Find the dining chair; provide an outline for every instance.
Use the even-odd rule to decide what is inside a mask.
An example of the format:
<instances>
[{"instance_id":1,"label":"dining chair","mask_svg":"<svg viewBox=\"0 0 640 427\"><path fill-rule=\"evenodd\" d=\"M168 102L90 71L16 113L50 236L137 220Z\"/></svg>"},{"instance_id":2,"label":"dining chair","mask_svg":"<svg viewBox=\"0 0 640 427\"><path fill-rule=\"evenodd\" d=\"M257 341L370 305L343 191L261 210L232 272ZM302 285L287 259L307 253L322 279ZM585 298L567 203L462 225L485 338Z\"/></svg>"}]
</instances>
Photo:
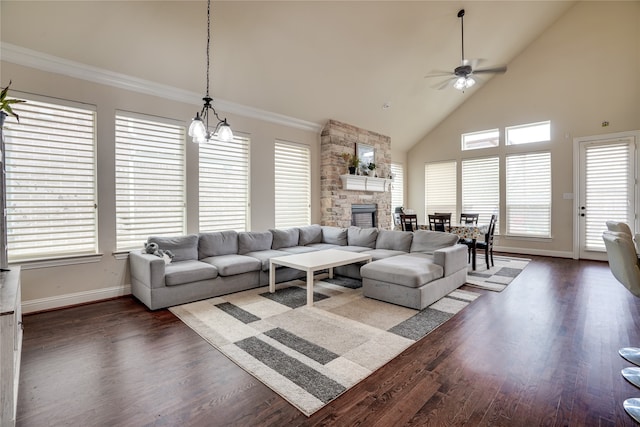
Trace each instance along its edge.
<instances>
[{"instance_id":1,"label":"dining chair","mask_svg":"<svg viewBox=\"0 0 640 427\"><path fill-rule=\"evenodd\" d=\"M478 224L479 214L469 213L461 213L460 216L460 224L471 224L476 225Z\"/></svg>"},{"instance_id":2,"label":"dining chair","mask_svg":"<svg viewBox=\"0 0 640 427\"><path fill-rule=\"evenodd\" d=\"M487 232L485 235L484 241L480 241L476 242L476 250L481 249L485 251L485 259L487 267L487 270L490 269L490 264L494 267L493 251L494 233L497 220L497 217L494 213L491 217Z\"/></svg>"},{"instance_id":3,"label":"dining chair","mask_svg":"<svg viewBox=\"0 0 640 427\"><path fill-rule=\"evenodd\" d=\"M438 214L432 214L428 215L429 225L429 230L436 231L447 232L450 226L451 222L451 213L446 214L442 213Z\"/></svg>"},{"instance_id":4,"label":"dining chair","mask_svg":"<svg viewBox=\"0 0 640 427\"><path fill-rule=\"evenodd\" d=\"M401 225L403 231L416 231L418 228L417 215L415 214L400 214Z\"/></svg>"},{"instance_id":5,"label":"dining chair","mask_svg":"<svg viewBox=\"0 0 640 427\"><path fill-rule=\"evenodd\" d=\"M606 250L610 269L614 277L628 290L636 297L640 297L640 267L631 234L625 231L605 231L602 236ZM640 399L636 398L631 398L624 401L623 406L627 413L638 422L640 422ZM640 368L636 367L628 367L621 370L623 377L636 387L640 387ZM633 347L627 347L619 350L619 354L630 362L639 365L640 361L639 355L640 349ZM607 227L609 228L609 222L607 222Z\"/></svg>"}]
</instances>

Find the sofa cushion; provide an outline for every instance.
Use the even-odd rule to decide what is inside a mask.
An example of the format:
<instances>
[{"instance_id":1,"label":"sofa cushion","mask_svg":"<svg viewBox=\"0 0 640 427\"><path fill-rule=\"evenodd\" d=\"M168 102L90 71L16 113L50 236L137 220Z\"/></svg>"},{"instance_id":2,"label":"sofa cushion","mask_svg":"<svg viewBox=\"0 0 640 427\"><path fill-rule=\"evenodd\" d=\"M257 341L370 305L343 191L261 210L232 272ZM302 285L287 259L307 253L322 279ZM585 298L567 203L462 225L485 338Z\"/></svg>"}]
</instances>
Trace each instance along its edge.
<instances>
[{"instance_id":1,"label":"sofa cushion","mask_svg":"<svg viewBox=\"0 0 640 427\"><path fill-rule=\"evenodd\" d=\"M271 249L277 250L277 249L296 246L298 245L299 237L299 228L288 228L286 229L272 229L268 230L273 234L273 240Z\"/></svg>"},{"instance_id":2,"label":"sofa cushion","mask_svg":"<svg viewBox=\"0 0 640 427\"><path fill-rule=\"evenodd\" d=\"M376 242L378 234L378 228L362 228L354 226L349 226L347 235L348 234L347 238L349 246L359 246L366 247L374 249L376 246Z\"/></svg>"},{"instance_id":3,"label":"sofa cushion","mask_svg":"<svg viewBox=\"0 0 640 427\"><path fill-rule=\"evenodd\" d=\"M240 232L238 235L238 254L243 255L250 252L266 250L271 250L273 235L269 230L264 232Z\"/></svg>"},{"instance_id":4,"label":"sofa cushion","mask_svg":"<svg viewBox=\"0 0 640 427\"><path fill-rule=\"evenodd\" d=\"M397 251L410 252L411 244L413 237L413 232L401 231L379 230L376 242L376 249L384 249Z\"/></svg>"},{"instance_id":5,"label":"sofa cushion","mask_svg":"<svg viewBox=\"0 0 640 427\"><path fill-rule=\"evenodd\" d=\"M372 249L363 251L363 253L372 255L372 261L374 261L400 255L404 255L408 253L404 251L393 250L389 249Z\"/></svg>"},{"instance_id":6,"label":"sofa cushion","mask_svg":"<svg viewBox=\"0 0 640 427\"><path fill-rule=\"evenodd\" d=\"M233 254L238 254L238 233L234 230L226 230L226 231L202 233L199 235L198 252L199 259L215 256Z\"/></svg>"},{"instance_id":7,"label":"sofa cushion","mask_svg":"<svg viewBox=\"0 0 640 427\"><path fill-rule=\"evenodd\" d=\"M166 286L174 286L204 280L215 279L218 275L218 270L212 265L195 260L187 260L185 261L173 262L165 267L165 275L164 277Z\"/></svg>"},{"instance_id":8,"label":"sofa cushion","mask_svg":"<svg viewBox=\"0 0 640 427\"><path fill-rule=\"evenodd\" d=\"M306 246L319 250L334 249L342 249L342 246L337 245L328 243L313 243Z\"/></svg>"},{"instance_id":9,"label":"sofa cushion","mask_svg":"<svg viewBox=\"0 0 640 427\"><path fill-rule=\"evenodd\" d=\"M442 266L435 264L431 259L418 257L407 255L401 255L383 259L363 265L360 270L360 274L364 278L386 282L413 288L417 288L429 282L443 277L444 271Z\"/></svg>"},{"instance_id":10,"label":"sofa cushion","mask_svg":"<svg viewBox=\"0 0 640 427\"><path fill-rule=\"evenodd\" d=\"M429 254L433 254L435 250L449 246L454 246L457 242L459 237L455 234L435 231L423 230L418 230L413 233L413 238L410 250L410 252L420 252Z\"/></svg>"},{"instance_id":11,"label":"sofa cushion","mask_svg":"<svg viewBox=\"0 0 640 427\"><path fill-rule=\"evenodd\" d=\"M347 246L347 240L348 232L346 228L342 228L329 226L322 226L322 243L335 244L333 245Z\"/></svg>"},{"instance_id":12,"label":"sofa cushion","mask_svg":"<svg viewBox=\"0 0 640 427\"><path fill-rule=\"evenodd\" d=\"M201 261L212 265L216 267L220 276L229 276L256 271L260 271L262 267L262 263L258 259L244 255L230 254L202 259Z\"/></svg>"},{"instance_id":13,"label":"sofa cushion","mask_svg":"<svg viewBox=\"0 0 640 427\"><path fill-rule=\"evenodd\" d=\"M161 250L169 250L174 254L173 262L192 260L198 260L198 235L193 234L191 235L171 237L153 236L148 237L148 243L156 243Z\"/></svg>"},{"instance_id":14,"label":"sofa cushion","mask_svg":"<svg viewBox=\"0 0 640 427\"><path fill-rule=\"evenodd\" d=\"M280 250L274 250L268 249L270 250L263 250L259 251L249 252L243 255L252 257L257 259L261 262L262 266L261 267L262 271L269 271L270 262L269 264L270 258L282 256L286 256L291 255L289 252L285 252ZM276 268L281 268L281 265L276 265Z\"/></svg>"},{"instance_id":15,"label":"sofa cushion","mask_svg":"<svg viewBox=\"0 0 640 427\"><path fill-rule=\"evenodd\" d=\"M284 251L291 255L292 254L297 254L310 252L314 252L318 251L318 249L308 246L294 246L292 247L280 248L279 251Z\"/></svg>"},{"instance_id":16,"label":"sofa cushion","mask_svg":"<svg viewBox=\"0 0 640 427\"><path fill-rule=\"evenodd\" d=\"M303 246L316 243L322 243L322 226L315 224L313 225L299 227L299 240L298 245Z\"/></svg>"}]
</instances>

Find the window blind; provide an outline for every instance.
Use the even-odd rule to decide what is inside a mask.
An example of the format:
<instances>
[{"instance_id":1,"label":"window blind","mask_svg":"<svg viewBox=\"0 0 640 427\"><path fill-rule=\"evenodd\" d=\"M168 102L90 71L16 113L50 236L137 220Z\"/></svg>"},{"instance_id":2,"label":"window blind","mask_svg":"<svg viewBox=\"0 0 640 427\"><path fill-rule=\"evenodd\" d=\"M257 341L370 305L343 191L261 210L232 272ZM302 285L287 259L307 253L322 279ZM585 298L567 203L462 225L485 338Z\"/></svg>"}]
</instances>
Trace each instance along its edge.
<instances>
[{"instance_id":1,"label":"window blind","mask_svg":"<svg viewBox=\"0 0 640 427\"><path fill-rule=\"evenodd\" d=\"M391 196L392 200L391 207L391 212L394 213L396 207L404 207L404 170L402 164L392 163L391 166L391 173L393 177L391 188Z\"/></svg>"},{"instance_id":2,"label":"window blind","mask_svg":"<svg viewBox=\"0 0 640 427\"><path fill-rule=\"evenodd\" d=\"M488 224L492 214L498 214L500 201L499 170L499 158L496 157L462 160L462 208L461 212L468 213L479 213L479 224ZM496 226L496 234L498 234L499 226L499 217Z\"/></svg>"},{"instance_id":3,"label":"window blind","mask_svg":"<svg viewBox=\"0 0 640 427\"><path fill-rule=\"evenodd\" d=\"M630 193L633 189L633 176L631 147L632 143L622 142L602 145L585 146L585 187L584 204L587 214L585 218L585 249L605 251L602 233L606 228L606 220L614 220L625 222L631 225L633 230L633 209L629 203L632 198Z\"/></svg>"},{"instance_id":4,"label":"window blind","mask_svg":"<svg viewBox=\"0 0 640 427\"><path fill-rule=\"evenodd\" d=\"M64 105L28 100L15 109L20 114L20 123L6 120L4 130L5 138L8 258L10 262L97 253L96 178L95 124L96 120L95 109L86 106Z\"/></svg>"},{"instance_id":5,"label":"window blind","mask_svg":"<svg viewBox=\"0 0 640 427\"><path fill-rule=\"evenodd\" d=\"M233 140L225 142L214 138L211 143L199 145L199 227L201 232L230 230L243 231L248 231L249 185L249 139L235 135Z\"/></svg>"},{"instance_id":6,"label":"window blind","mask_svg":"<svg viewBox=\"0 0 640 427\"><path fill-rule=\"evenodd\" d=\"M425 220L428 214L439 213L447 213L451 212L453 222L457 216L456 204L457 170L457 163L454 161L448 162L430 163L425 165Z\"/></svg>"},{"instance_id":7,"label":"window blind","mask_svg":"<svg viewBox=\"0 0 640 427\"><path fill-rule=\"evenodd\" d=\"M310 151L308 146L280 141L275 141L275 227L280 228L308 225L310 224Z\"/></svg>"},{"instance_id":8,"label":"window blind","mask_svg":"<svg viewBox=\"0 0 640 427\"><path fill-rule=\"evenodd\" d=\"M548 151L540 153L530 153L519 155L511 155L506 157L506 233L512 235L542 237L551 237L551 155Z\"/></svg>"},{"instance_id":9,"label":"window blind","mask_svg":"<svg viewBox=\"0 0 640 427\"><path fill-rule=\"evenodd\" d=\"M116 177L116 242L117 250L140 248L150 235L174 236L185 234L185 127L130 113L117 113L115 123Z\"/></svg>"}]
</instances>

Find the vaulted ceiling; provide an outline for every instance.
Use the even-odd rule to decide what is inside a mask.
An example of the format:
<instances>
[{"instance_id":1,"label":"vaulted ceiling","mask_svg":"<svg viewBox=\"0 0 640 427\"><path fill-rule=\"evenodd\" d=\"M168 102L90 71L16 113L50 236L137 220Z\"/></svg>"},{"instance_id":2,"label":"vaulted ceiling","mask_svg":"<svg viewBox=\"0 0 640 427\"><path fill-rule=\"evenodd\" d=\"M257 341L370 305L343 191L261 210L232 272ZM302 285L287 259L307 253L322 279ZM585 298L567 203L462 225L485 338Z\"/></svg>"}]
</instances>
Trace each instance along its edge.
<instances>
[{"instance_id":1,"label":"vaulted ceiling","mask_svg":"<svg viewBox=\"0 0 640 427\"><path fill-rule=\"evenodd\" d=\"M211 84L213 99L225 100L322 125L329 119L335 119L390 136L393 150L406 151L463 102L483 87L481 83L463 93L452 88L437 90L431 87L442 79L424 79L425 75L434 70L452 71L460 62L460 19L456 16L459 9L465 8L465 57L483 60L481 66L508 65L575 2L568 1L410 1L406 2L392 1L217 1L213 2ZM71 60L186 90L205 94L206 1L3 1L1 5L2 19L2 41Z\"/></svg>"}]
</instances>

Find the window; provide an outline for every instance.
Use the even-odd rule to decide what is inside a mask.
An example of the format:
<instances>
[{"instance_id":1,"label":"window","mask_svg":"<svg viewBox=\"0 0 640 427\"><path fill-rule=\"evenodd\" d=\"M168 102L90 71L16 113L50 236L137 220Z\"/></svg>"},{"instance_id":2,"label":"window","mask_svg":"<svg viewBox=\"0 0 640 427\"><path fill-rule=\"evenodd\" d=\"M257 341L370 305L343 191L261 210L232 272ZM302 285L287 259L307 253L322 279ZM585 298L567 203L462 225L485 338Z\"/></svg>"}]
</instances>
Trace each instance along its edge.
<instances>
[{"instance_id":1,"label":"window","mask_svg":"<svg viewBox=\"0 0 640 427\"><path fill-rule=\"evenodd\" d=\"M5 126L6 185L8 242L8 257L10 262L79 255L97 254L96 176L95 107L67 102L54 104L37 100L28 100L15 109L20 114L20 122L6 121Z\"/></svg>"},{"instance_id":2,"label":"window","mask_svg":"<svg viewBox=\"0 0 640 427\"><path fill-rule=\"evenodd\" d=\"M275 146L275 228L281 228L308 225L310 224L310 151L309 147L298 144L276 141Z\"/></svg>"},{"instance_id":3,"label":"window","mask_svg":"<svg viewBox=\"0 0 640 427\"><path fill-rule=\"evenodd\" d=\"M115 129L116 183L116 242L117 250L127 250L141 247L150 235L175 236L185 234L185 127L165 119L152 118L132 113L120 113L116 115Z\"/></svg>"},{"instance_id":4,"label":"window","mask_svg":"<svg viewBox=\"0 0 640 427\"><path fill-rule=\"evenodd\" d=\"M550 121L523 125L508 127L506 129L506 145L514 145L538 142L550 141Z\"/></svg>"},{"instance_id":5,"label":"window","mask_svg":"<svg viewBox=\"0 0 640 427\"><path fill-rule=\"evenodd\" d=\"M500 197L499 174L499 161L498 157L462 160L462 208L461 212L479 214L479 223L484 224L488 224L492 214L498 214L499 210ZM496 224L496 233L499 228Z\"/></svg>"},{"instance_id":6,"label":"window","mask_svg":"<svg viewBox=\"0 0 640 427\"><path fill-rule=\"evenodd\" d=\"M542 237L551 237L551 155L548 151L543 153L531 153L520 155L506 156L506 233L512 235Z\"/></svg>"},{"instance_id":7,"label":"window","mask_svg":"<svg viewBox=\"0 0 640 427\"><path fill-rule=\"evenodd\" d=\"M494 147L499 147L499 131L500 130L496 129L489 130L462 134L462 150L470 150Z\"/></svg>"},{"instance_id":8,"label":"window","mask_svg":"<svg viewBox=\"0 0 640 427\"><path fill-rule=\"evenodd\" d=\"M209 144L199 144L199 231L220 231L229 230L248 231L249 201L249 139L236 135L232 141L226 142L215 139Z\"/></svg>"},{"instance_id":9,"label":"window","mask_svg":"<svg viewBox=\"0 0 640 427\"><path fill-rule=\"evenodd\" d=\"M404 207L404 172L402 164L392 163L391 166L391 173L393 178L391 188L391 197L392 201L391 205L391 209L392 215L395 211L395 208L400 207Z\"/></svg>"},{"instance_id":10,"label":"window","mask_svg":"<svg viewBox=\"0 0 640 427\"><path fill-rule=\"evenodd\" d=\"M453 218L457 218L456 203L456 192L457 182L456 178L457 172L457 163L454 161L448 162L430 163L425 165L425 216L436 212L441 213L447 213L451 212Z\"/></svg>"}]
</instances>

